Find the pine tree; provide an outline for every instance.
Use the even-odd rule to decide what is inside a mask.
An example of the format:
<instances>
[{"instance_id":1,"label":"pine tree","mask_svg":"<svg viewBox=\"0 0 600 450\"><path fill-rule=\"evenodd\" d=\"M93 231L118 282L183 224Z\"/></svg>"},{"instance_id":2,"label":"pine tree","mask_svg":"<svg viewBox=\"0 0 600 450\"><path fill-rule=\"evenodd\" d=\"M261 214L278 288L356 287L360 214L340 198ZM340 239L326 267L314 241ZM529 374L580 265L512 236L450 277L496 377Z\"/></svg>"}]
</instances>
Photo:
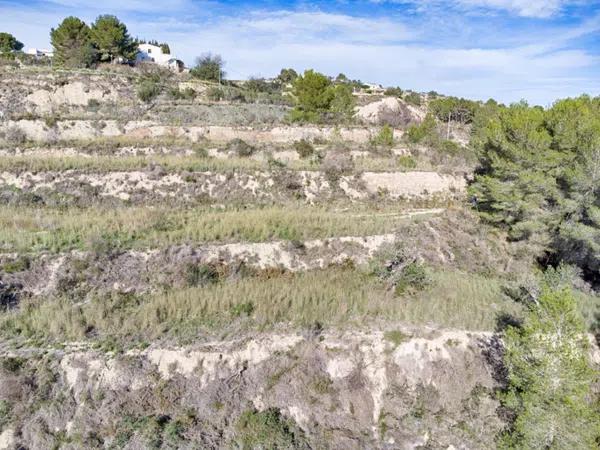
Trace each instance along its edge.
<instances>
[{"instance_id":1,"label":"pine tree","mask_svg":"<svg viewBox=\"0 0 600 450\"><path fill-rule=\"evenodd\" d=\"M509 380L508 390L503 397L503 405L514 411L515 419L511 428L501 438L499 447L514 449L596 449L600 433L600 418L592 400L591 385L599 376L590 363L589 343L583 322L577 310L575 299L567 288L555 289L545 285L541 296L530 305L530 309L521 328L509 328L505 337L505 364L508 370Z\"/></svg>"},{"instance_id":2,"label":"pine tree","mask_svg":"<svg viewBox=\"0 0 600 450\"><path fill-rule=\"evenodd\" d=\"M73 68L80 67L90 67L95 61L95 53L90 40L90 29L84 22L77 18L72 16L66 18L56 29L52 29L50 34L51 38L51 42L54 49L54 62L56 66Z\"/></svg>"},{"instance_id":3,"label":"pine tree","mask_svg":"<svg viewBox=\"0 0 600 450\"><path fill-rule=\"evenodd\" d=\"M23 44L16 39L12 34L4 32L0 32L0 53L9 53L13 51L19 51L23 48Z\"/></svg>"},{"instance_id":4,"label":"pine tree","mask_svg":"<svg viewBox=\"0 0 600 450\"><path fill-rule=\"evenodd\" d=\"M99 60L103 62L112 61L119 57L130 60L135 58L137 51L137 44L129 35L126 25L119 20L116 16L110 15L100 15L92 25L90 34L91 42L97 51Z\"/></svg>"}]
</instances>

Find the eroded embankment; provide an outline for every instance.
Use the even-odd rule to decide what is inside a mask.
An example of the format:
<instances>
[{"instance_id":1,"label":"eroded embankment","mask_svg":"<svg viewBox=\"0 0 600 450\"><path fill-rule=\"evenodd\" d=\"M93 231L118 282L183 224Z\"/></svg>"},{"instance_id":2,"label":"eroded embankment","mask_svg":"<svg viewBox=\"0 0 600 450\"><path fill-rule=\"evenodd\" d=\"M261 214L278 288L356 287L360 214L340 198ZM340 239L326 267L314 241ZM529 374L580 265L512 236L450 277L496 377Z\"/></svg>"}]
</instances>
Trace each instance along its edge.
<instances>
[{"instance_id":1,"label":"eroded embankment","mask_svg":"<svg viewBox=\"0 0 600 450\"><path fill-rule=\"evenodd\" d=\"M296 171L282 170L271 172L264 171L196 172L168 173L160 168L149 171L139 171L92 173L79 170L53 171L36 173L25 171L20 173L0 172L0 187L5 203L18 202L23 194L32 194L47 204L56 201L56 195L61 196L62 201L83 202L105 199L114 199L138 204L164 200L179 203L200 202L207 199L219 201L253 201L257 200L276 201L303 199L310 202L343 198L353 200L415 198L455 198L462 195L466 187L466 181L463 177L439 174L434 172L394 172L390 173L370 172L347 176L341 176L315 171Z\"/></svg>"},{"instance_id":2,"label":"eroded embankment","mask_svg":"<svg viewBox=\"0 0 600 450\"><path fill-rule=\"evenodd\" d=\"M258 428L245 429L239 417L260 416L267 411L288 421L286 438L294 439L300 448L362 449L367 448L392 448L407 449L422 446L441 448L488 448L494 447L494 436L502 427L493 393L498 384L500 344L490 334L449 331L394 329L386 332L350 332L260 335L229 342L217 342L183 348L155 346L114 355L69 347L62 351L50 350L43 355L35 350L5 351L4 356L20 357L18 365L5 364L0 371L0 400L10 405L10 415L0 441L0 447L50 448L60 439L70 448L96 448L116 445L131 448L147 448L153 442L167 443L178 448L226 448L256 432ZM271 420L266 433L278 433L278 420ZM29 389L23 389L27 377Z\"/></svg>"},{"instance_id":3,"label":"eroded embankment","mask_svg":"<svg viewBox=\"0 0 600 450\"><path fill-rule=\"evenodd\" d=\"M0 128L0 133L16 128L20 129L28 140L45 143L58 141L85 140L100 138L113 138L122 136L136 139L161 138L187 139L192 142L207 140L215 142L228 142L235 139L240 139L253 144L271 143L288 144L299 140L320 141L344 141L362 144L369 143L381 130L376 127L349 127L287 126L267 127L260 129L249 127L211 126L175 126L165 125L152 121L135 121L125 122L113 120L92 121L88 120L77 120L57 121L50 126L43 120L10 120L4 122ZM399 139L404 133L400 130L394 130L394 136Z\"/></svg>"},{"instance_id":4,"label":"eroded embankment","mask_svg":"<svg viewBox=\"0 0 600 450\"><path fill-rule=\"evenodd\" d=\"M115 251L102 254L77 251L56 255L45 253L35 255L22 270L4 274L1 267L11 267L25 255L13 254L0 255L0 273L5 285L18 286L18 291L28 295L61 295L65 286L74 286L71 282L74 277L85 286L90 294L100 291L133 292L138 293L148 292L161 286L185 286L186 274L190 267L211 265L229 267L235 270L242 265L256 270L276 269L293 272L321 269L345 263L364 264L382 247L392 245L396 239L394 233L376 236L354 237L343 237L297 242L238 243L219 245L192 246L187 245L141 251Z\"/></svg>"}]
</instances>

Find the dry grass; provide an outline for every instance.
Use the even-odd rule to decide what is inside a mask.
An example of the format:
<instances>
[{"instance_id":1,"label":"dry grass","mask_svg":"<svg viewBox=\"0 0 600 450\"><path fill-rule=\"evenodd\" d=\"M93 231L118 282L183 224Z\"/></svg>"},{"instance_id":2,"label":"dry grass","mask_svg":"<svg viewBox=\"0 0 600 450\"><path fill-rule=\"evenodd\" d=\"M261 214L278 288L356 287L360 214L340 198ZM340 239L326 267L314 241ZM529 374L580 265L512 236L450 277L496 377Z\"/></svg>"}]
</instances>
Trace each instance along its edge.
<instances>
[{"instance_id":1,"label":"dry grass","mask_svg":"<svg viewBox=\"0 0 600 450\"><path fill-rule=\"evenodd\" d=\"M220 210L208 207L191 209L171 209L167 207L149 208L140 207L68 209L32 208L0 206L0 251L11 252L52 251L59 252L75 249L86 250L101 239L119 248L148 248L190 243L195 244L210 242L259 242L271 240L302 240L351 235L371 235L391 232L411 219L403 219L401 215L407 213L400 206L387 208L384 212L365 206L356 206L351 210L335 210L303 204L250 209L244 208ZM419 216L416 220L428 216Z\"/></svg>"},{"instance_id":2,"label":"dry grass","mask_svg":"<svg viewBox=\"0 0 600 450\"><path fill-rule=\"evenodd\" d=\"M65 300L28 301L17 311L5 314L0 320L0 328L5 337L16 336L55 341L78 340L92 335L101 338L115 338L130 343L159 338L196 339L204 333L229 334L252 330L268 330L276 327L301 328L319 323L325 326L359 327L372 320L396 324L433 325L471 330L494 330L499 313L519 314L521 308L502 294L499 281L457 272L434 273L432 286L416 296L395 297L376 277L350 267L339 267L319 271L296 274L280 273L241 279L202 287L159 293L145 297L123 296L93 300L85 304L74 305Z\"/></svg>"}]
</instances>

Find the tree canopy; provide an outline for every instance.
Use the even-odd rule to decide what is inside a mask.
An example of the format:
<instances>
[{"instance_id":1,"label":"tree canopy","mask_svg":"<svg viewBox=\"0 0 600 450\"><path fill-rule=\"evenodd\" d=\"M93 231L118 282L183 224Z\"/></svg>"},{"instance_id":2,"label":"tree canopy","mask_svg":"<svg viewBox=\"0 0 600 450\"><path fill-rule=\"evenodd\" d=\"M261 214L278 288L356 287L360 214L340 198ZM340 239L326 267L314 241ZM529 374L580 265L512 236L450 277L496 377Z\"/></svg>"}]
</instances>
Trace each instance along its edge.
<instances>
[{"instance_id":1,"label":"tree canopy","mask_svg":"<svg viewBox=\"0 0 600 450\"><path fill-rule=\"evenodd\" d=\"M195 67L190 70L190 73L193 77L208 81L216 81L218 82L224 79L226 74L223 70L224 64L225 64L221 56L217 54L206 53L197 58Z\"/></svg>"},{"instance_id":2,"label":"tree canopy","mask_svg":"<svg viewBox=\"0 0 600 450\"><path fill-rule=\"evenodd\" d=\"M9 53L13 51L21 51L24 45L13 36L12 34L4 32L0 32L0 53Z\"/></svg>"},{"instance_id":3,"label":"tree canopy","mask_svg":"<svg viewBox=\"0 0 600 450\"><path fill-rule=\"evenodd\" d=\"M531 302L522 327L509 327L504 338L505 352L504 360L508 373L508 389L502 398L504 406L513 411L515 419L511 427L502 437L499 448L516 449L586 449L596 448L597 440L600 436L600 417L591 400L591 386L598 376L597 372L591 367L589 343L583 322L577 310L575 300L568 287L544 284L541 297Z\"/></svg>"},{"instance_id":4,"label":"tree canopy","mask_svg":"<svg viewBox=\"0 0 600 450\"><path fill-rule=\"evenodd\" d=\"M540 256L545 253L551 260L568 262L581 268L589 281L600 282L600 98L582 97L558 101L548 110L538 107L531 107L522 102L506 108L486 104L489 114L477 124L473 140L481 157L481 164L470 191L482 216L489 221L507 229L512 239L519 240L527 239L538 245Z\"/></svg>"},{"instance_id":5,"label":"tree canopy","mask_svg":"<svg viewBox=\"0 0 600 450\"><path fill-rule=\"evenodd\" d=\"M129 35L126 25L119 20L116 16L110 15L100 15L91 26L90 35L91 44L95 47L99 61L112 61L119 57L129 60L135 58L137 51L137 43Z\"/></svg>"},{"instance_id":6,"label":"tree canopy","mask_svg":"<svg viewBox=\"0 0 600 450\"><path fill-rule=\"evenodd\" d=\"M96 55L91 40L91 32L89 27L82 21L78 18L72 16L64 19L56 29L52 28L50 33L52 45L54 49L54 61L57 66L70 67L88 67L94 63Z\"/></svg>"},{"instance_id":7,"label":"tree canopy","mask_svg":"<svg viewBox=\"0 0 600 450\"><path fill-rule=\"evenodd\" d=\"M351 86L344 84L334 85L330 79L326 76L313 70L306 70L303 75L296 78L293 84L293 93L296 104L294 111L292 113L292 120L296 121L319 122L328 116L332 116L339 120L343 119L347 120L352 117L355 103Z\"/></svg>"}]
</instances>

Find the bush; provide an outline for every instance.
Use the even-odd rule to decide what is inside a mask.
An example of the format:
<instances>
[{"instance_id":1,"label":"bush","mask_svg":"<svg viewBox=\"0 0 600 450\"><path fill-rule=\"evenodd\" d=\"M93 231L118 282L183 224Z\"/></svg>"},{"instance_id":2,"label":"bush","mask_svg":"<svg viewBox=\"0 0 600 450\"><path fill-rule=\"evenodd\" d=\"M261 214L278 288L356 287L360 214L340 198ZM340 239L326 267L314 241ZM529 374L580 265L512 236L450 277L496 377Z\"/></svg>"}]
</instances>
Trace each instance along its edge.
<instances>
[{"instance_id":1,"label":"bush","mask_svg":"<svg viewBox=\"0 0 600 450\"><path fill-rule=\"evenodd\" d=\"M206 95L209 101L220 101L224 99L225 99L225 93L223 89L216 87L211 87L206 91Z\"/></svg>"},{"instance_id":2,"label":"bush","mask_svg":"<svg viewBox=\"0 0 600 450\"><path fill-rule=\"evenodd\" d=\"M227 145L227 151L232 151L236 153L240 157L249 157L255 152L255 148L241 139L237 138L230 141Z\"/></svg>"},{"instance_id":3,"label":"bush","mask_svg":"<svg viewBox=\"0 0 600 450\"><path fill-rule=\"evenodd\" d=\"M294 148L301 158L307 158L313 155L314 153L314 148L312 144L303 138L302 140L298 141L294 143Z\"/></svg>"},{"instance_id":4,"label":"bush","mask_svg":"<svg viewBox=\"0 0 600 450\"><path fill-rule=\"evenodd\" d=\"M411 92L405 96L404 100L408 103L415 106L421 106L422 102L420 94L413 92Z\"/></svg>"},{"instance_id":5,"label":"bush","mask_svg":"<svg viewBox=\"0 0 600 450\"><path fill-rule=\"evenodd\" d=\"M401 88L397 87L390 87L385 90L384 95L389 96L398 97L402 97L403 93L403 91Z\"/></svg>"},{"instance_id":6,"label":"bush","mask_svg":"<svg viewBox=\"0 0 600 450\"><path fill-rule=\"evenodd\" d=\"M352 157L349 152L337 151L328 151L321 163L321 169L330 181L337 181L342 175L351 173L354 169L354 162Z\"/></svg>"},{"instance_id":7,"label":"bush","mask_svg":"<svg viewBox=\"0 0 600 450\"><path fill-rule=\"evenodd\" d=\"M210 53L206 53L197 58L195 67L190 70L190 74L191 76L202 80L218 82L222 81L226 75L223 69L225 63L220 55L214 55Z\"/></svg>"},{"instance_id":8,"label":"bush","mask_svg":"<svg viewBox=\"0 0 600 450\"><path fill-rule=\"evenodd\" d=\"M411 294L425 289L431 282L431 278L429 272L423 264L405 248L401 244L396 244L390 248L382 250L376 255L371 264L371 273L386 282L389 286L398 296L407 293Z\"/></svg>"},{"instance_id":9,"label":"bush","mask_svg":"<svg viewBox=\"0 0 600 450\"><path fill-rule=\"evenodd\" d=\"M191 287L199 286L203 286L219 282L223 274L220 267L214 264L202 264L200 265L191 263L186 267L185 274L186 284Z\"/></svg>"},{"instance_id":10,"label":"bush","mask_svg":"<svg viewBox=\"0 0 600 450\"><path fill-rule=\"evenodd\" d=\"M161 90L159 84L153 81L149 80L143 80L138 86L137 91L137 95L139 99L146 103L148 103L154 99L160 94Z\"/></svg>"},{"instance_id":11,"label":"bush","mask_svg":"<svg viewBox=\"0 0 600 450\"><path fill-rule=\"evenodd\" d=\"M371 140L372 144L378 146L389 147L393 146L394 142L394 130L390 126L386 124L381 129L377 135Z\"/></svg>"},{"instance_id":12,"label":"bush","mask_svg":"<svg viewBox=\"0 0 600 450\"><path fill-rule=\"evenodd\" d=\"M177 100L193 100L197 94L195 90L189 87L182 90L176 87L169 89L169 95L172 99Z\"/></svg>"},{"instance_id":13,"label":"bush","mask_svg":"<svg viewBox=\"0 0 600 450\"><path fill-rule=\"evenodd\" d=\"M7 143L17 145L25 143L27 141L27 137L24 131L20 127L16 126L11 126L6 130L4 137Z\"/></svg>"},{"instance_id":14,"label":"bush","mask_svg":"<svg viewBox=\"0 0 600 450\"><path fill-rule=\"evenodd\" d=\"M418 125L414 125L409 128L407 134L407 138L409 142L414 143L420 143L423 141L430 143L438 139L436 128L436 123L434 117L430 114L428 114L422 123Z\"/></svg>"},{"instance_id":15,"label":"bush","mask_svg":"<svg viewBox=\"0 0 600 450\"><path fill-rule=\"evenodd\" d=\"M402 167L408 169L413 169L417 167L417 162L413 156L411 155L403 155L398 158L398 164Z\"/></svg>"},{"instance_id":16,"label":"bush","mask_svg":"<svg viewBox=\"0 0 600 450\"><path fill-rule=\"evenodd\" d=\"M307 445L302 432L291 419L287 419L283 417L278 409L270 408L264 411L248 410L241 414L236 423L236 435L234 439L235 444L233 448L252 449L297 449L299 450L311 448Z\"/></svg>"}]
</instances>

